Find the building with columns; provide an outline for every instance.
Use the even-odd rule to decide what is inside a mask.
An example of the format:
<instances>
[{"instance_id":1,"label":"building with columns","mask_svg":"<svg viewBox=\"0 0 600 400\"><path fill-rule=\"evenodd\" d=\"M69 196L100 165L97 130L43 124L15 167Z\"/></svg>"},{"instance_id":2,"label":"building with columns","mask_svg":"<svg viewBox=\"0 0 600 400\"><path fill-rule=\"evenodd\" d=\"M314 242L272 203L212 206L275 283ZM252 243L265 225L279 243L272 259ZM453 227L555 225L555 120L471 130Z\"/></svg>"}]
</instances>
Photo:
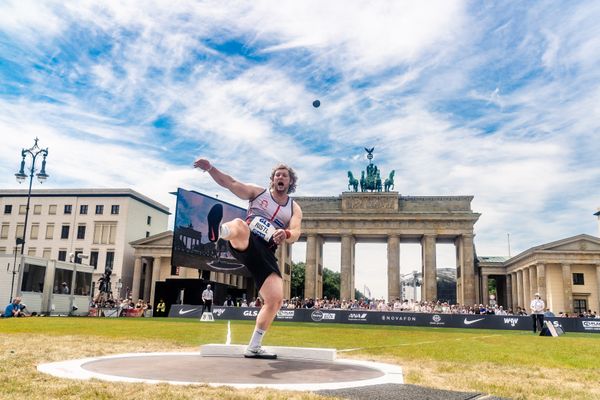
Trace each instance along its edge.
<instances>
[{"instance_id":1,"label":"building with columns","mask_svg":"<svg viewBox=\"0 0 600 400\"><path fill-rule=\"evenodd\" d=\"M400 242L420 242L422 249L422 269L423 275L422 300L437 300L436 243L453 243L456 249L457 287L457 302L472 304L479 299L475 284L478 275L474 265L474 225L480 215L471 210L472 196L401 196L396 192L382 192L366 193L345 192L337 197L295 197L303 212L302 236L306 241L305 297L322 298L322 266L323 245L325 241L341 241L341 278L340 299L354 299L355 277L355 243L360 242L387 242L387 267L388 301L399 298L401 294L400 269ZM289 296L289 284L290 246L286 244L279 254L280 267L286 280L285 294Z\"/></svg>"},{"instance_id":2,"label":"building with columns","mask_svg":"<svg viewBox=\"0 0 600 400\"><path fill-rule=\"evenodd\" d=\"M482 293L482 299L488 299L487 287L489 278L496 280L497 295L498 303L514 310L518 307L525 308L529 313L529 305L535 293L539 293L549 309L554 312L577 313L585 310L600 311L600 238L582 234L531 248L509 259L501 260L485 257L478 258L478 267L480 271L479 289Z\"/></svg>"},{"instance_id":3,"label":"building with columns","mask_svg":"<svg viewBox=\"0 0 600 400\"><path fill-rule=\"evenodd\" d=\"M139 298L149 301L153 304L157 304L156 292L157 282L169 282L176 287L178 281L192 280L204 281L216 282L232 289L254 291L254 284L252 280L242 276L210 271L203 271L193 268L180 267L171 265L171 260L173 240L173 231L166 231L158 234L133 241L130 244L134 252L133 283L131 289L131 297L135 300Z\"/></svg>"}]
</instances>

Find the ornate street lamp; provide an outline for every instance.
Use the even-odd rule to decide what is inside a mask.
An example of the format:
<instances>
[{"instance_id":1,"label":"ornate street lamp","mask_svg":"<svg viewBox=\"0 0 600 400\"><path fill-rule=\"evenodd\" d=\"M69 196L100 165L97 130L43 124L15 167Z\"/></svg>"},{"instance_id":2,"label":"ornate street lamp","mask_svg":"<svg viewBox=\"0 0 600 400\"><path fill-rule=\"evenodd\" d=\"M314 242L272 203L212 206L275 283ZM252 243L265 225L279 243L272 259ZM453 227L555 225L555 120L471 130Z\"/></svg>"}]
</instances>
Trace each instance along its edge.
<instances>
[{"instance_id":1,"label":"ornate street lamp","mask_svg":"<svg viewBox=\"0 0 600 400\"><path fill-rule=\"evenodd\" d=\"M48 154L48 148L42 150L38 145L38 138L36 138L32 147L28 149L22 149L22 159L19 172L14 175L20 184L26 180L28 176L25 172L25 165L27 155L31 156L31 163L28 170L29 174L29 186L27 196L27 200L23 232L23 236L21 242L21 265L26 240L27 226L30 203L32 184L34 174L36 175L40 183L45 182L49 175L47 175L45 170L46 162L46 158ZM42 164L39 173L35 174L36 170L35 166L36 160L39 155L43 156ZM11 302L13 291L15 274L13 272L13 280L11 288Z\"/></svg>"}]
</instances>

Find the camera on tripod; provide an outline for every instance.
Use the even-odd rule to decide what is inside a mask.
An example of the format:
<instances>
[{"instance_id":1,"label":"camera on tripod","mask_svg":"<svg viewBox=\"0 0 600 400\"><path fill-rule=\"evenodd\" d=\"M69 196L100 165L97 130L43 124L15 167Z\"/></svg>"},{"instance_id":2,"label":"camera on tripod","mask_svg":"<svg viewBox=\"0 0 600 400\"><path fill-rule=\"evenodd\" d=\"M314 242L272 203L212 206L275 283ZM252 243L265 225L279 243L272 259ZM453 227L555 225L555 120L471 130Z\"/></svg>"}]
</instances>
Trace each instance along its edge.
<instances>
[{"instance_id":1,"label":"camera on tripod","mask_svg":"<svg viewBox=\"0 0 600 400\"><path fill-rule=\"evenodd\" d=\"M105 270L104 274L102 276L99 280L99 291L102 293L110 293L112 292L111 287L110 277L112 273L112 268L110 267L106 267Z\"/></svg>"}]
</instances>

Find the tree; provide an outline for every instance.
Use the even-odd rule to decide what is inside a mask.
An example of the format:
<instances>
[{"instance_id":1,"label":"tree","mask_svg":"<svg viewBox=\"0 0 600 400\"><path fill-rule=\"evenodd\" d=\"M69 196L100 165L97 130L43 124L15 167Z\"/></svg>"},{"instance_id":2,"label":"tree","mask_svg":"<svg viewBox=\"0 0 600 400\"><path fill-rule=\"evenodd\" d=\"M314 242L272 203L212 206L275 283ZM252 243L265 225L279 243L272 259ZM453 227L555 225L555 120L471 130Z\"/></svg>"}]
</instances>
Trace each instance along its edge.
<instances>
[{"instance_id":1,"label":"tree","mask_svg":"<svg viewBox=\"0 0 600 400\"><path fill-rule=\"evenodd\" d=\"M327 297L329 300L334 298L339 299L340 293L340 289L341 273L332 271L324 267L323 272L323 297Z\"/></svg>"},{"instance_id":2,"label":"tree","mask_svg":"<svg viewBox=\"0 0 600 400\"><path fill-rule=\"evenodd\" d=\"M324 267L323 272L323 296L329 299L340 299L341 275L339 272L335 272ZM305 280L305 271L306 265L304 262L296 263L292 262L291 281L291 297L296 297L305 298L304 290ZM364 296L364 294L355 289L355 298L357 299Z\"/></svg>"},{"instance_id":3,"label":"tree","mask_svg":"<svg viewBox=\"0 0 600 400\"><path fill-rule=\"evenodd\" d=\"M305 262L296 263L292 262L291 279L291 297L299 297L304 299L304 293L305 271Z\"/></svg>"}]
</instances>

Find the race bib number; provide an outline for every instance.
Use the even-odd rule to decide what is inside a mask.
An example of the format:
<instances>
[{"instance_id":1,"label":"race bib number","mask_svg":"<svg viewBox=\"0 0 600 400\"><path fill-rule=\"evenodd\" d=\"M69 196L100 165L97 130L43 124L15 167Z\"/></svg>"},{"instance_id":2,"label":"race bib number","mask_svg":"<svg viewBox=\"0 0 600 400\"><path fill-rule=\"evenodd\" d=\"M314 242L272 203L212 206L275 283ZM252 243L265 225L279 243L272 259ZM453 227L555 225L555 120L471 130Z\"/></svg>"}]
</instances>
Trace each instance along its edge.
<instances>
[{"instance_id":1,"label":"race bib number","mask_svg":"<svg viewBox=\"0 0 600 400\"><path fill-rule=\"evenodd\" d=\"M276 230L276 229L271 223L271 222L264 218L260 217L254 217L249 226L251 232L252 232L266 241L269 242Z\"/></svg>"}]
</instances>

